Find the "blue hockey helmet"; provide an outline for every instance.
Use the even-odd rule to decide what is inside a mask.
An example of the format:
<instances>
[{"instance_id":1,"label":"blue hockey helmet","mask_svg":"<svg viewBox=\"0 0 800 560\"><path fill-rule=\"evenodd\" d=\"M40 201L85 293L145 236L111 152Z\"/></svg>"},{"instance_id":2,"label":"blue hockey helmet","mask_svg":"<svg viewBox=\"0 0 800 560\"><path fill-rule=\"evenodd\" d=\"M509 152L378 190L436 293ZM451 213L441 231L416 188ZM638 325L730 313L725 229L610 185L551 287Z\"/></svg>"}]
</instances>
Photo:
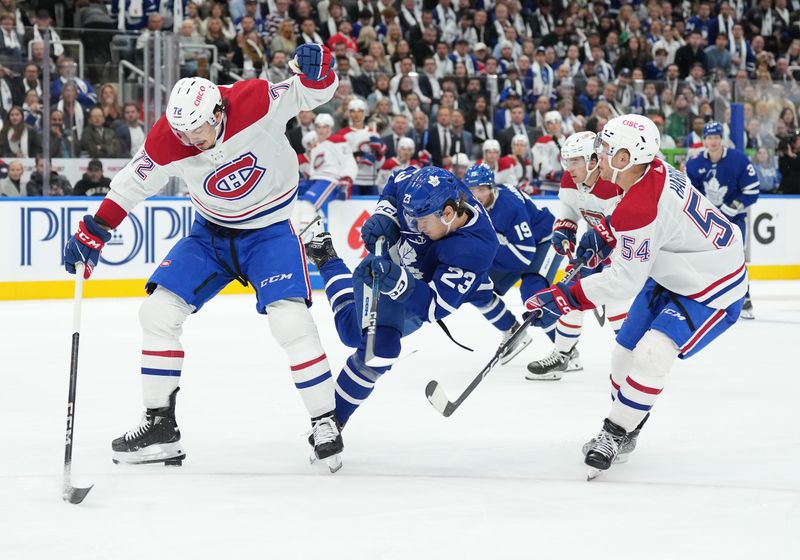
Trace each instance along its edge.
<instances>
[{"instance_id":1,"label":"blue hockey helmet","mask_svg":"<svg viewBox=\"0 0 800 560\"><path fill-rule=\"evenodd\" d=\"M721 124L717 121L708 121L704 126L702 132L702 137L705 138L716 135L722 137L723 135L723 128Z\"/></svg>"},{"instance_id":2,"label":"blue hockey helmet","mask_svg":"<svg viewBox=\"0 0 800 560\"><path fill-rule=\"evenodd\" d=\"M416 171L411 177L402 199L403 212L409 226L416 229L416 220L423 217L433 214L441 215L446 204L451 201L456 204L460 199L458 185L460 181L449 171L432 166L428 166Z\"/></svg>"},{"instance_id":3,"label":"blue hockey helmet","mask_svg":"<svg viewBox=\"0 0 800 560\"><path fill-rule=\"evenodd\" d=\"M475 164L469 167L464 177L464 181L467 187L471 189L483 186L495 187L495 181L494 172L485 164Z\"/></svg>"}]
</instances>

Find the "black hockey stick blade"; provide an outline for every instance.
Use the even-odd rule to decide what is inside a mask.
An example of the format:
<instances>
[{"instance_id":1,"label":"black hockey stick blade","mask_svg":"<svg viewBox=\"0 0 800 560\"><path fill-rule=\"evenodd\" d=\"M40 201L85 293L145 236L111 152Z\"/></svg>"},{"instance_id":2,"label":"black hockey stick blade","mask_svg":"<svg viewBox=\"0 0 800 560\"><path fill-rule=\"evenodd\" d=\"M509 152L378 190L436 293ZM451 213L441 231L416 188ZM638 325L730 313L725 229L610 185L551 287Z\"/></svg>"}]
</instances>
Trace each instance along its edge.
<instances>
[{"instance_id":1,"label":"black hockey stick blade","mask_svg":"<svg viewBox=\"0 0 800 560\"><path fill-rule=\"evenodd\" d=\"M317 217L304 227L297 235L302 239L305 233L313 226L323 218L321 216L317 216Z\"/></svg>"},{"instance_id":2,"label":"black hockey stick blade","mask_svg":"<svg viewBox=\"0 0 800 560\"><path fill-rule=\"evenodd\" d=\"M64 486L62 497L64 501L73 504L80 504L93 487L93 484L85 488L77 488L68 484Z\"/></svg>"},{"instance_id":3,"label":"black hockey stick blade","mask_svg":"<svg viewBox=\"0 0 800 560\"><path fill-rule=\"evenodd\" d=\"M515 344L534 319L535 315L531 312L522 322L512 334L506 342L499 347L490 361L478 374L455 401L450 401L438 382L433 379L428 383L425 390L426 397L433 407L441 414L446 417L451 416L497 364L508 348ZM574 267L564 278L562 282L569 282L585 264L585 259L576 263Z\"/></svg>"},{"instance_id":4,"label":"black hockey stick blade","mask_svg":"<svg viewBox=\"0 0 800 560\"><path fill-rule=\"evenodd\" d=\"M593 308L594 315L598 323L601 327L604 326L606 319L606 310L604 305L599 308Z\"/></svg>"}]
</instances>

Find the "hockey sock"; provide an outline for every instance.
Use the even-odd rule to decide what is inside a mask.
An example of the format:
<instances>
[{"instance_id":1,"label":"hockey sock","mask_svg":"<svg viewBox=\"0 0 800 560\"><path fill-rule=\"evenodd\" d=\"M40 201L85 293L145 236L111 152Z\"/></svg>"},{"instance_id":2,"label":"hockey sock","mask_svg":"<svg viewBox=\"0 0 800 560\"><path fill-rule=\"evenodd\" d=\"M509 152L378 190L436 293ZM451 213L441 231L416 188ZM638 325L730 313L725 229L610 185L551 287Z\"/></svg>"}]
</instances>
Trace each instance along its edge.
<instances>
[{"instance_id":1,"label":"hockey sock","mask_svg":"<svg viewBox=\"0 0 800 560\"><path fill-rule=\"evenodd\" d=\"M663 389L665 377L678 355L678 350L674 342L661 332L650 330L642 337L633 353L633 359L630 373L619 383L620 387L611 408L608 418L629 432L633 431L639 425L650 410Z\"/></svg>"},{"instance_id":2,"label":"hockey sock","mask_svg":"<svg viewBox=\"0 0 800 560\"><path fill-rule=\"evenodd\" d=\"M360 344L362 330L361 316L355 304L352 274L346 264L339 257L330 260L322 266L320 273L325 283L325 292L334 315L334 322L341 341L347 346L355 348Z\"/></svg>"},{"instance_id":3,"label":"hockey sock","mask_svg":"<svg viewBox=\"0 0 800 560\"><path fill-rule=\"evenodd\" d=\"M584 317L584 311L574 311L563 316L557 321L555 329L555 349L563 353L569 352L575 345L581 333Z\"/></svg>"},{"instance_id":4,"label":"hockey sock","mask_svg":"<svg viewBox=\"0 0 800 560\"><path fill-rule=\"evenodd\" d=\"M145 408L161 408L169 405L169 397L179 384L184 354L179 338L182 332L182 324L194 309L173 293L159 286L143 303L140 309L139 317L143 333L143 341L141 359L141 372L143 399Z\"/></svg>"},{"instance_id":5,"label":"hockey sock","mask_svg":"<svg viewBox=\"0 0 800 560\"><path fill-rule=\"evenodd\" d=\"M304 301L298 298L278 301L267 305L267 311L270 328L273 336L286 353L289 360L292 379L311 417L316 417L332 411L335 406L333 395L333 380L327 358L322 346L312 317Z\"/></svg>"},{"instance_id":6,"label":"hockey sock","mask_svg":"<svg viewBox=\"0 0 800 560\"><path fill-rule=\"evenodd\" d=\"M609 324L616 334L618 333L627 317L627 312L630 306L629 302L619 303L616 302L606 305L606 318Z\"/></svg>"},{"instance_id":7,"label":"hockey sock","mask_svg":"<svg viewBox=\"0 0 800 560\"><path fill-rule=\"evenodd\" d=\"M513 314L509 311L501 298L496 294L492 294L492 300L486 305L478 308L485 318L497 328L502 331L507 331L515 324L516 320Z\"/></svg>"},{"instance_id":8,"label":"hockey sock","mask_svg":"<svg viewBox=\"0 0 800 560\"><path fill-rule=\"evenodd\" d=\"M344 367L337 378L335 387L336 417L341 425L345 425L351 416L372 392L379 377L389 370L391 366L379 367L371 367L366 365L364 361L364 349L359 347L359 350L348 358ZM376 346L379 341L376 336Z\"/></svg>"},{"instance_id":9,"label":"hockey sock","mask_svg":"<svg viewBox=\"0 0 800 560\"><path fill-rule=\"evenodd\" d=\"M630 373L633 362L633 352L618 344L615 344L611 357L611 373L609 376L611 387L611 399L614 401L621 384Z\"/></svg>"}]
</instances>

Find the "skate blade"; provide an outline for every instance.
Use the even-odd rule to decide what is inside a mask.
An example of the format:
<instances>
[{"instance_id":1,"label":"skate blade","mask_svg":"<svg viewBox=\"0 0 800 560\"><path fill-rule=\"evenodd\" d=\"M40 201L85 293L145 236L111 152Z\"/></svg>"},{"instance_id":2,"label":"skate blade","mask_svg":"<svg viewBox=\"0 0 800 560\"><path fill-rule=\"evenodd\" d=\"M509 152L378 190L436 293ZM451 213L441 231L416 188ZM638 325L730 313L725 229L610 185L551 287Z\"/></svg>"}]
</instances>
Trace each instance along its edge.
<instances>
[{"instance_id":1,"label":"skate blade","mask_svg":"<svg viewBox=\"0 0 800 560\"><path fill-rule=\"evenodd\" d=\"M588 472L587 473L587 482L589 482L595 479L601 475L604 471L600 469L594 468L590 468Z\"/></svg>"},{"instance_id":2,"label":"skate blade","mask_svg":"<svg viewBox=\"0 0 800 560\"><path fill-rule=\"evenodd\" d=\"M340 453L323 459L319 459L312 453L309 458L309 463L312 465L319 463L324 463L328 468L330 473L333 474L337 472L342 468L343 464Z\"/></svg>"},{"instance_id":3,"label":"skate blade","mask_svg":"<svg viewBox=\"0 0 800 560\"><path fill-rule=\"evenodd\" d=\"M512 352L502 357L500 361L501 365L505 365L514 359L518 355L526 348L531 344L532 338L528 337L522 340L519 346Z\"/></svg>"},{"instance_id":4,"label":"skate blade","mask_svg":"<svg viewBox=\"0 0 800 560\"><path fill-rule=\"evenodd\" d=\"M582 363L579 361L570 361L568 366L565 371L568 372L574 372L581 371L584 369Z\"/></svg>"},{"instance_id":5,"label":"skate blade","mask_svg":"<svg viewBox=\"0 0 800 560\"><path fill-rule=\"evenodd\" d=\"M538 381L557 381L563 378L563 372L551 372L543 374L537 374L529 373L525 375L525 380Z\"/></svg>"},{"instance_id":6,"label":"skate blade","mask_svg":"<svg viewBox=\"0 0 800 560\"><path fill-rule=\"evenodd\" d=\"M144 464L162 463L166 466L182 466L182 461L187 456L179 442L160 445L152 445L138 451L130 453L120 452L114 452L112 456L112 462L115 464L129 464L133 465Z\"/></svg>"}]
</instances>

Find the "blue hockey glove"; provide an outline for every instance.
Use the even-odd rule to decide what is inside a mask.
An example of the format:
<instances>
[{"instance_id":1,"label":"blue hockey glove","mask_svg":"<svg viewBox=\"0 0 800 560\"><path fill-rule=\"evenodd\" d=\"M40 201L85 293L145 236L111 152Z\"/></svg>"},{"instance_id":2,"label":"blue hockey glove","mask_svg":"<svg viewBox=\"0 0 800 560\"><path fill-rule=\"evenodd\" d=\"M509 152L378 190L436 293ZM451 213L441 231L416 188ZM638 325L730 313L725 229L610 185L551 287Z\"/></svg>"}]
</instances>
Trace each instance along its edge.
<instances>
[{"instance_id":1,"label":"blue hockey glove","mask_svg":"<svg viewBox=\"0 0 800 560\"><path fill-rule=\"evenodd\" d=\"M545 329L555 324L561 316L576 310L580 310L581 306L570 292L568 286L562 282L539 291L525 301L525 305L527 310L534 314L533 325Z\"/></svg>"},{"instance_id":2,"label":"blue hockey glove","mask_svg":"<svg viewBox=\"0 0 800 560\"><path fill-rule=\"evenodd\" d=\"M551 242L556 253L562 256L566 256L571 259L575 251L576 240L577 224L570 220L563 219L561 220L555 220Z\"/></svg>"},{"instance_id":3,"label":"blue hockey glove","mask_svg":"<svg viewBox=\"0 0 800 560\"><path fill-rule=\"evenodd\" d=\"M739 215L745 211L745 208L742 202L734 199L728 204L723 203L719 208L729 219L735 219L739 217Z\"/></svg>"},{"instance_id":4,"label":"blue hockey glove","mask_svg":"<svg viewBox=\"0 0 800 560\"><path fill-rule=\"evenodd\" d=\"M604 218L583 235L578 245L575 256L577 260L586 259L586 267L591 268L595 268L611 256L617 242L610 225L610 216Z\"/></svg>"},{"instance_id":5,"label":"blue hockey glove","mask_svg":"<svg viewBox=\"0 0 800 560\"><path fill-rule=\"evenodd\" d=\"M304 75L310 80L315 81L319 81L327 77L331 69L335 67L335 60L332 56L330 50L324 45L310 43L299 46L293 54L291 67L295 70Z\"/></svg>"},{"instance_id":6,"label":"blue hockey glove","mask_svg":"<svg viewBox=\"0 0 800 560\"><path fill-rule=\"evenodd\" d=\"M380 292L388 296L395 301L403 302L412 294L416 281L413 276L409 276L406 270L402 267L393 263L390 259L383 257L375 257L369 262L373 277L378 279Z\"/></svg>"},{"instance_id":7,"label":"blue hockey glove","mask_svg":"<svg viewBox=\"0 0 800 560\"><path fill-rule=\"evenodd\" d=\"M366 220L361 229L361 236L367 250L371 253L375 253L375 245L379 237L383 236L385 239L385 248L387 249L396 244L400 236L400 230L397 218L397 210L392 199L387 198L380 201L373 214Z\"/></svg>"},{"instance_id":8,"label":"blue hockey glove","mask_svg":"<svg viewBox=\"0 0 800 560\"><path fill-rule=\"evenodd\" d=\"M99 226L91 215L85 215L83 219L79 224L77 232L69 238L64 249L64 265L67 272L71 274L76 274L75 264L81 262L85 263L84 278L88 279L97 263L102 249L111 237L111 233Z\"/></svg>"}]
</instances>

